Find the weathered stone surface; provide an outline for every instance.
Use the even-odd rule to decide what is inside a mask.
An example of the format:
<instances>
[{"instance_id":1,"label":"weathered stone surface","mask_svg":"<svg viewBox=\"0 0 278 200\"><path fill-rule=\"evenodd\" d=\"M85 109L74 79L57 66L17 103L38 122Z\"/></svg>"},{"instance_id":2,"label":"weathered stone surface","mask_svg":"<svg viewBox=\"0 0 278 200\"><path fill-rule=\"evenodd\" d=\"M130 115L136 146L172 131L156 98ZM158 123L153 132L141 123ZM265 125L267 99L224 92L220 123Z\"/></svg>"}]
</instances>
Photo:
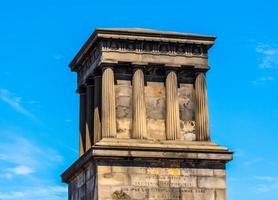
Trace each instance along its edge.
<instances>
[{"instance_id":1,"label":"weathered stone surface","mask_svg":"<svg viewBox=\"0 0 278 200\"><path fill-rule=\"evenodd\" d=\"M161 199L166 200L179 200L180 198L180 193L179 189L175 188L153 188L149 190L149 200L157 200Z\"/></svg>"},{"instance_id":2,"label":"weathered stone surface","mask_svg":"<svg viewBox=\"0 0 278 200\"><path fill-rule=\"evenodd\" d=\"M182 168L181 170L181 174L187 176L213 176L213 169L203 169L199 168L201 169L191 168Z\"/></svg>"},{"instance_id":3,"label":"weathered stone surface","mask_svg":"<svg viewBox=\"0 0 278 200\"><path fill-rule=\"evenodd\" d=\"M215 200L226 200L226 190L224 189L219 190L221 189L217 189L215 195L215 197L216 195Z\"/></svg>"},{"instance_id":4,"label":"weathered stone surface","mask_svg":"<svg viewBox=\"0 0 278 200\"><path fill-rule=\"evenodd\" d=\"M222 169L216 169L214 170L213 171L214 175L217 176L226 176L226 170Z\"/></svg>"},{"instance_id":5,"label":"weathered stone surface","mask_svg":"<svg viewBox=\"0 0 278 200\"><path fill-rule=\"evenodd\" d=\"M180 84L180 86L178 89L179 103L180 115L180 119L184 121L193 120L194 118L194 91L193 84Z\"/></svg>"},{"instance_id":6,"label":"weathered stone surface","mask_svg":"<svg viewBox=\"0 0 278 200\"><path fill-rule=\"evenodd\" d=\"M131 130L132 126L131 119L129 118L121 118L116 120L117 124L117 133L116 137L119 138L132 138L130 137L131 135Z\"/></svg>"},{"instance_id":7,"label":"weathered stone surface","mask_svg":"<svg viewBox=\"0 0 278 200\"><path fill-rule=\"evenodd\" d=\"M116 107L116 123L117 131L116 138L131 138L132 118L132 92L131 81L123 80L119 80L118 79L116 87L115 85Z\"/></svg>"},{"instance_id":8,"label":"weathered stone surface","mask_svg":"<svg viewBox=\"0 0 278 200\"><path fill-rule=\"evenodd\" d=\"M223 178L221 177L198 177L198 187L202 188L221 189L225 189L226 187L226 182L224 176Z\"/></svg>"},{"instance_id":9,"label":"weathered stone surface","mask_svg":"<svg viewBox=\"0 0 278 200\"><path fill-rule=\"evenodd\" d=\"M215 200L215 194L214 190L200 189L184 189L186 190L182 190L182 200Z\"/></svg>"},{"instance_id":10,"label":"weathered stone surface","mask_svg":"<svg viewBox=\"0 0 278 200\"><path fill-rule=\"evenodd\" d=\"M165 120L153 119L147 119L147 123L148 135L150 139L163 140L167 139L166 138L165 129L166 129Z\"/></svg>"},{"instance_id":11,"label":"weathered stone surface","mask_svg":"<svg viewBox=\"0 0 278 200\"><path fill-rule=\"evenodd\" d=\"M166 99L165 91L165 87L163 82L147 82L147 86L145 86L146 110L148 119L165 120L166 104L166 102L165 97Z\"/></svg>"},{"instance_id":12,"label":"weathered stone surface","mask_svg":"<svg viewBox=\"0 0 278 200\"><path fill-rule=\"evenodd\" d=\"M135 175L131 176L131 184L132 186L143 187L158 187L158 175L154 175L138 174L139 175Z\"/></svg>"},{"instance_id":13,"label":"weathered stone surface","mask_svg":"<svg viewBox=\"0 0 278 200\"><path fill-rule=\"evenodd\" d=\"M202 165L206 165L210 168L182 167L187 165L171 161L151 161L145 162L143 166L139 166L135 162L106 160L99 165L96 161L97 168L92 164L88 165L84 173L78 174L69 185L70 195L71 199L78 199L85 195L95 200L99 199L104 200L116 199L153 200L159 200L163 199L174 200L226 200L226 188L225 173L225 169L218 169L211 166L207 165L205 161ZM155 162L157 166L152 166Z\"/></svg>"},{"instance_id":14,"label":"weathered stone surface","mask_svg":"<svg viewBox=\"0 0 278 200\"><path fill-rule=\"evenodd\" d=\"M128 177L129 176L125 173L121 173L111 172L112 173L108 173L100 174L98 176L98 182L99 186L112 186L127 185L129 184Z\"/></svg>"}]
</instances>

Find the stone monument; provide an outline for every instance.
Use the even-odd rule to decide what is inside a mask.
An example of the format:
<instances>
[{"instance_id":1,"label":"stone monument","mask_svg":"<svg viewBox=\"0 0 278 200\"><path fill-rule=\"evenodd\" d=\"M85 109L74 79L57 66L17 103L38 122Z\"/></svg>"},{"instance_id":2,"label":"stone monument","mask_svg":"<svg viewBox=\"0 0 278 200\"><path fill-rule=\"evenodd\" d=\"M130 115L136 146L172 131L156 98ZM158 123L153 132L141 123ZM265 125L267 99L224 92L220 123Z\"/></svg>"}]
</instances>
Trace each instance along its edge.
<instances>
[{"instance_id":1,"label":"stone monument","mask_svg":"<svg viewBox=\"0 0 278 200\"><path fill-rule=\"evenodd\" d=\"M134 28L128 29L96 29L72 61L69 68L78 74L77 91L80 96L79 159L68 168L62 175L62 180L68 184L69 200L219 200L226 200L226 163L232 159L232 153L226 148L213 143L210 138L207 91L206 86L206 73L209 69L208 62L208 50L214 43L215 37L202 35L168 32Z\"/></svg>"}]
</instances>

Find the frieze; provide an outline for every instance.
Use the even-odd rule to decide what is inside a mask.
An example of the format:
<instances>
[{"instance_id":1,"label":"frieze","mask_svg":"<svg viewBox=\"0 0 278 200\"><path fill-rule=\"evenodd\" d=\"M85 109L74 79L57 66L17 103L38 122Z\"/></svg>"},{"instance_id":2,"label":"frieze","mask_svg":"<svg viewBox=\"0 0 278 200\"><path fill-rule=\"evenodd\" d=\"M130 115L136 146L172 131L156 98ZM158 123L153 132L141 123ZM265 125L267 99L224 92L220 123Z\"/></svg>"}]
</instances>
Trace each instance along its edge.
<instances>
[{"instance_id":1,"label":"frieze","mask_svg":"<svg viewBox=\"0 0 278 200\"><path fill-rule=\"evenodd\" d=\"M90 51L85 55L83 60L80 65L78 71L79 71L78 76L78 83L83 83L85 78L92 74L94 69L100 64L101 60L102 52L120 52L124 53L125 52L138 54L161 55L175 56L186 57L197 57L207 59L207 54L208 46L199 44L179 43L172 43L143 41L121 40L101 40L93 47L91 51ZM160 70L158 66L154 68ZM159 76L159 74L155 74L155 76ZM146 71L146 76L149 73ZM152 74L154 72L148 72Z\"/></svg>"},{"instance_id":2,"label":"frieze","mask_svg":"<svg viewBox=\"0 0 278 200\"><path fill-rule=\"evenodd\" d=\"M103 51L112 51L133 52L147 53L160 54L170 54L177 55L194 56L198 56L207 57L207 51L208 47L206 45L186 44L174 43L170 43L139 41L133 41L113 40L104 40L100 42Z\"/></svg>"},{"instance_id":3,"label":"frieze","mask_svg":"<svg viewBox=\"0 0 278 200\"><path fill-rule=\"evenodd\" d=\"M78 78L78 82L84 77L85 73L88 73L88 70L92 65L97 66L99 62L101 54L99 45L96 45L90 53L88 53L88 54L83 61L79 69Z\"/></svg>"}]
</instances>

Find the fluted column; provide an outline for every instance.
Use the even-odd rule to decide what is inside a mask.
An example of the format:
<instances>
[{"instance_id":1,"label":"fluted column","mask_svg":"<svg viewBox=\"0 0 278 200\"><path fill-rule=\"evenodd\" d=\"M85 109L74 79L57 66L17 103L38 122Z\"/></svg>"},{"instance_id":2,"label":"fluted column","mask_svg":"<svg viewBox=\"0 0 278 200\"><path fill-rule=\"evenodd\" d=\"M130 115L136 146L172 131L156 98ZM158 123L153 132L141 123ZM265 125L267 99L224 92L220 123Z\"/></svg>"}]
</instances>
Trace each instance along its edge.
<instances>
[{"instance_id":1,"label":"fluted column","mask_svg":"<svg viewBox=\"0 0 278 200\"><path fill-rule=\"evenodd\" d=\"M166 82L166 130L166 139L169 140L174 140L179 138L180 131L179 122L180 124L179 115L179 104L178 99L177 80L177 76L174 70L167 73Z\"/></svg>"},{"instance_id":2,"label":"fluted column","mask_svg":"<svg viewBox=\"0 0 278 200\"><path fill-rule=\"evenodd\" d=\"M98 142L101 138L101 103L101 78L100 76L96 76L94 79L94 114L94 123L93 127L94 133L94 143Z\"/></svg>"},{"instance_id":3,"label":"fluted column","mask_svg":"<svg viewBox=\"0 0 278 200\"><path fill-rule=\"evenodd\" d=\"M90 149L93 143L93 84L91 79L87 84L86 91L86 129L85 144L85 149L86 151Z\"/></svg>"},{"instance_id":4,"label":"fluted column","mask_svg":"<svg viewBox=\"0 0 278 200\"><path fill-rule=\"evenodd\" d=\"M139 139L141 139L146 138L147 134L146 119L146 108L145 104L144 85L144 75L142 69L136 69L133 75L132 84L132 95L133 93L132 100L133 107L132 130L132 138Z\"/></svg>"},{"instance_id":5,"label":"fluted column","mask_svg":"<svg viewBox=\"0 0 278 200\"><path fill-rule=\"evenodd\" d=\"M210 140L209 120L208 111L208 103L207 96L206 81L204 73L200 73L197 77L195 83L195 94L196 98L195 109L196 132L197 140L202 141Z\"/></svg>"},{"instance_id":6,"label":"fluted column","mask_svg":"<svg viewBox=\"0 0 278 200\"><path fill-rule=\"evenodd\" d=\"M84 88L79 88L78 93L79 91L80 97L80 101L79 118L79 157L83 155L85 151L85 149L86 143L85 145L86 137L86 89Z\"/></svg>"},{"instance_id":7,"label":"fluted column","mask_svg":"<svg viewBox=\"0 0 278 200\"><path fill-rule=\"evenodd\" d=\"M114 76L114 71L110 68L106 68L103 70L102 79L102 138L108 138L115 137L116 135L116 116L115 97Z\"/></svg>"}]
</instances>

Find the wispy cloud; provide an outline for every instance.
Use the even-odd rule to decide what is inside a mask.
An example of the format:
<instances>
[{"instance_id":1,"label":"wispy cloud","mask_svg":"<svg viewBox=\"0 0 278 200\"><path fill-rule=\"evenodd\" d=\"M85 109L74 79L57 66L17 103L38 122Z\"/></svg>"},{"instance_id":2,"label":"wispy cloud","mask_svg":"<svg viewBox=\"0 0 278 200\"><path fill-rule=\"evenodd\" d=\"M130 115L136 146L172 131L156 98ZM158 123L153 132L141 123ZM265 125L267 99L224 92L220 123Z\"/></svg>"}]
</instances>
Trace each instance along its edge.
<instances>
[{"instance_id":1,"label":"wispy cloud","mask_svg":"<svg viewBox=\"0 0 278 200\"><path fill-rule=\"evenodd\" d=\"M57 183L49 177L49 173L54 173L51 170L57 169L63 162L63 157L56 151L50 148L37 143L29 139L25 138L14 132L0 130L0 172L0 200L33 200L37 199L44 200L59 200L66 199L67 193L67 188L60 183L60 179ZM59 179L59 174L57 174L57 179Z\"/></svg>"},{"instance_id":2,"label":"wispy cloud","mask_svg":"<svg viewBox=\"0 0 278 200\"><path fill-rule=\"evenodd\" d=\"M262 68L266 69L269 68L277 68L278 66L278 47L276 46L272 46L268 44L265 44L261 43L257 45L256 52L260 54L261 55L259 67Z\"/></svg>"},{"instance_id":3,"label":"wispy cloud","mask_svg":"<svg viewBox=\"0 0 278 200\"><path fill-rule=\"evenodd\" d=\"M2 169L4 173L10 172L14 175L19 175L28 174L32 173L35 169L43 167L50 167L57 164L63 162L63 157L56 152L55 150L35 144L29 140L25 138L21 137L17 135L11 135L14 133L10 133L11 137L5 142L0 142L0 162L2 166L1 169ZM3 165L6 164L13 166L12 168L10 167L4 168Z\"/></svg>"},{"instance_id":4,"label":"wispy cloud","mask_svg":"<svg viewBox=\"0 0 278 200\"><path fill-rule=\"evenodd\" d=\"M243 163L245 167L249 167L249 166L253 165L262 161L262 158L258 157L256 158L255 158L247 160Z\"/></svg>"},{"instance_id":5,"label":"wispy cloud","mask_svg":"<svg viewBox=\"0 0 278 200\"><path fill-rule=\"evenodd\" d=\"M64 200L66 196L67 192L67 187L63 186L56 185L48 186L44 185L46 186L32 187L25 189L15 191L7 192L0 192L0 200L16 200L20 199L25 200L33 200L37 199L44 200Z\"/></svg>"},{"instance_id":6,"label":"wispy cloud","mask_svg":"<svg viewBox=\"0 0 278 200\"><path fill-rule=\"evenodd\" d=\"M22 165L17 166L12 168L7 168L3 171L7 171L4 173L4 177L5 177L9 179L10 179L14 176L18 175L25 176L30 174L34 172L32 168L28 166Z\"/></svg>"},{"instance_id":7,"label":"wispy cloud","mask_svg":"<svg viewBox=\"0 0 278 200\"><path fill-rule=\"evenodd\" d=\"M8 90L6 89L0 88L0 100L1 100L6 103L12 108L16 111L24 115L33 119L36 119L34 115L23 106L21 101L21 97L19 97L15 95Z\"/></svg>"},{"instance_id":8,"label":"wispy cloud","mask_svg":"<svg viewBox=\"0 0 278 200\"><path fill-rule=\"evenodd\" d=\"M257 186L257 191L260 193L264 193L269 192L278 191L278 177L272 176L255 176L254 178L259 181L258 188Z\"/></svg>"},{"instance_id":9,"label":"wispy cloud","mask_svg":"<svg viewBox=\"0 0 278 200\"><path fill-rule=\"evenodd\" d=\"M274 80L276 79L272 76L263 76L251 82L255 85L262 84L264 84L270 82L276 81Z\"/></svg>"}]
</instances>

